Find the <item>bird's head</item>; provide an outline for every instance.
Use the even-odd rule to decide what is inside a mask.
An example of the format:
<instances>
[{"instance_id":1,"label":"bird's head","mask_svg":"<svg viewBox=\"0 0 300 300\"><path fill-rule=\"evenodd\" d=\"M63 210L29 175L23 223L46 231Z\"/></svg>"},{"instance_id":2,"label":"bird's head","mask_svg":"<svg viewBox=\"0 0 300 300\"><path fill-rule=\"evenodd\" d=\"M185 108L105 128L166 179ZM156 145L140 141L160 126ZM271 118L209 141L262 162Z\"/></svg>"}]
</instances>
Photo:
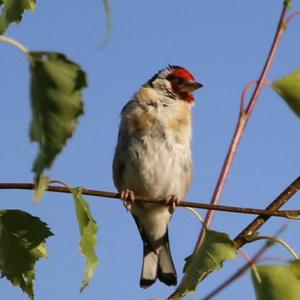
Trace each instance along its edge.
<instances>
[{"instance_id":1,"label":"bird's head","mask_svg":"<svg viewBox=\"0 0 300 300\"><path fill-rule=\"evenodd\" d=\"M163 95L171 98L178 99L191 103L193 103L195 99L192 93L203 86L202 84L196 81L194 77L189 71L182 67L178 66L171 65L164 69L161 70L152 77L145 85L150 86L153 88L159 93Z\"/></svg>"}]
</instances>

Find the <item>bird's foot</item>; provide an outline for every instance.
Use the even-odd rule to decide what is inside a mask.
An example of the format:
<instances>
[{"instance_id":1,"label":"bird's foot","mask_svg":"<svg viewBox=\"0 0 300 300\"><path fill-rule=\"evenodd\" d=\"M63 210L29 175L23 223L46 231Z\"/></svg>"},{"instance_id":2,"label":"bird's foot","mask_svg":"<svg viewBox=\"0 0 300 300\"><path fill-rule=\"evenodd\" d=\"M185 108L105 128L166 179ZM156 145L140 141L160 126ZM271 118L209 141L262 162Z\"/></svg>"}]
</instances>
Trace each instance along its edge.
<instances>
[{"instance_id":1,"label":"bird's foot","mask_svg":"<svg viewBox=\"0 0 300 300\"><path fill-rule=\"evenodd\" d=\"M174 213L175 210L177 206L179 206L180 201L177 196L173 195L171 195L167 197L166 202L169 205L170 213Z\"/></svg>"},{"instance_id":2,"label":"bird's foot","mask_svg":"<svg viewBox=\"0 0 300 300\"><path fill-rule=\"evenodd\" d=\"M132 207L132 205L135 199L134 192L128 189L121 191L121 199L123 202L124 207L125 205L126 211L130 211Z\"/></svg>"}]
</instances>

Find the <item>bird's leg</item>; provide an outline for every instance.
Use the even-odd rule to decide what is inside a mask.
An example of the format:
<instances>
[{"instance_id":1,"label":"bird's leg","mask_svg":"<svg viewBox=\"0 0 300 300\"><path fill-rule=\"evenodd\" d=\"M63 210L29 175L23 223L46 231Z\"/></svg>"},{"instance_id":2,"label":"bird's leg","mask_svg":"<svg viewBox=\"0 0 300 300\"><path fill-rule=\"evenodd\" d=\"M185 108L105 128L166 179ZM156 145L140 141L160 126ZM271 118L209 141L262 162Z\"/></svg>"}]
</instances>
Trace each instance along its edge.
<instances>
[{"instance_id":1,"label":"bird's leg","mask_svg":"<svg viewBox=\"0 0 300 300\"><path fill-rule=\"evenodd\" d=\"M126 189L121 192L121 199L123 202L124 207L125 205L126 211L130 211L132 207L132 205L135 199L134 192L128 189Z\"/></svg>"},{"instance_id":2,"label":"bird's leg","mask_svg":"<svg viewBox=\"0 0 300 300\"><path fill-rule=\"evenodd\" d=\"M176 195L171 195L167 197L166 202L169 205L170 213L174 213L175 210L178 205L179 205L180 201Z\"/></svg>"}]
</instances>

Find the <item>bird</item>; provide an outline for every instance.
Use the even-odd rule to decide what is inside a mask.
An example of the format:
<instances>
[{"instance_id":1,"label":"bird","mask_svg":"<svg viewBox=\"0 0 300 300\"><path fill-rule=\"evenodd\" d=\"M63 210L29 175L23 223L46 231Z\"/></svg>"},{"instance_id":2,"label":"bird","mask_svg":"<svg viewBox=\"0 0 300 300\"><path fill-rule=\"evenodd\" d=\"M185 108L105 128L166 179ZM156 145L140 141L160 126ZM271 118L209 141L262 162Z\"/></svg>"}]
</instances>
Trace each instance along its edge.
<instances>
[{"instance_id":1,"label":"bird","mask_svg":"<svg viewBox=\"0 0 300 300\"><path fill-rule=\"evenodd\" d=\"M177 276L169 245L168 226L173 213L180 200L183 200L191 184L192 172L191 139L191 109L195 101L193 92L203 86L201 83L197 82L191 72L183 67L170 65L158 72L141 86L122 110L118 137L113 160L113 180L126 208L130 211L136 223L143 242L143 260L140 278L140 288L148 288L158 279L163 283L170 286L177 284ZM167 204L163 205L138 201L134 201L136 195L157 200L165 199Z\"/></svg>"}]
</instances>

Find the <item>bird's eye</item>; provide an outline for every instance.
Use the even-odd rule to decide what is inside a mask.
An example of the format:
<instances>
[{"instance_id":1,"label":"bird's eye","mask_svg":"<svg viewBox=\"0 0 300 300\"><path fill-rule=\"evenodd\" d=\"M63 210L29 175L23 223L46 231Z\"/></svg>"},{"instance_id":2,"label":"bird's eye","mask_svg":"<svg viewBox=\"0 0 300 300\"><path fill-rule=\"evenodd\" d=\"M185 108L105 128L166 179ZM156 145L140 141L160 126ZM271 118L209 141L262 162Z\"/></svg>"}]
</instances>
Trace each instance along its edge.
<instances>
[{"instance_id":1,"label":"bird's eye","mask_svg":"<svg viewBox=\"0 0 300 300\"><path fill-rule=\"evenodd\" d=\"M179 77L174 78L177 79L175 81L178 85L182 85L184 83L184 79L183 79Z\"/></svg>"},{"instance_id":2,"label":"bird's eye","mask_svg":"<svg viewBox=\"0 0 300 300\"><path fill-rule=\"evenodd\" d=\"M171 74L167 76L167 80L172 81L176 78L175 77L173 74Z\"/></svg>"}]
</instances>

